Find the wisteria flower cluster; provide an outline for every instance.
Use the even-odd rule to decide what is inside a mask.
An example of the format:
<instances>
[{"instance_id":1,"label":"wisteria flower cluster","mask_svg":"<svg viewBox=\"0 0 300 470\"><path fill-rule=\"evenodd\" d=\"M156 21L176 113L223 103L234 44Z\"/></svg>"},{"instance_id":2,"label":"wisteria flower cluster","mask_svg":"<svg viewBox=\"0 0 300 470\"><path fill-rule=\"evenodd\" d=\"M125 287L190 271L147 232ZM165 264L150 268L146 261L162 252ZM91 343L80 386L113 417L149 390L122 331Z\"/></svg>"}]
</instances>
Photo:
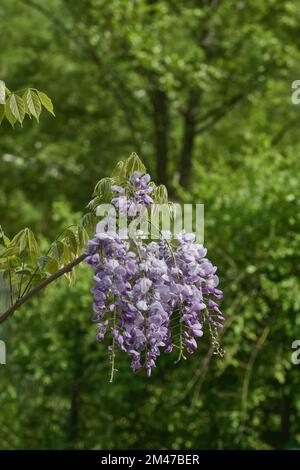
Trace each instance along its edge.
<instances>
[{"instance_id":1,"label":"wisteria flower cluster","mask_svg":"<svg viewBox=\"0 0 300 470\"><path fill-rule=\"evenodd\" d=\"M200 244L196 243L194 234L181 233L172 240L170 234L163 233L158 241L147 242L138 234L133 240L125 240L116 233L97 233L88 243L86 262L94 268L93 307L95 313L93 318L98 328L97 338L100 342L108 335L111 339L109 347L112 363L112 380L115 367L115 357L117 348L130 356L132 369L136 372L145 368L149 377L161 352L169 353L178 349L178 359L185 358L185 353L193 353L197 347L197 341L202 337L206 323L215 343L218 329L223 327L224 318L216 301L222 297L222 292L217 288L219 280L216 274L217 269L206 257L207 250ZM113 194L112 203L120 212L125 213L130 217L136 204L141 204L148 208L153 202L151 195L150 175L134 172L124 186L112 186Z\"/></svg>"}]
</instances>

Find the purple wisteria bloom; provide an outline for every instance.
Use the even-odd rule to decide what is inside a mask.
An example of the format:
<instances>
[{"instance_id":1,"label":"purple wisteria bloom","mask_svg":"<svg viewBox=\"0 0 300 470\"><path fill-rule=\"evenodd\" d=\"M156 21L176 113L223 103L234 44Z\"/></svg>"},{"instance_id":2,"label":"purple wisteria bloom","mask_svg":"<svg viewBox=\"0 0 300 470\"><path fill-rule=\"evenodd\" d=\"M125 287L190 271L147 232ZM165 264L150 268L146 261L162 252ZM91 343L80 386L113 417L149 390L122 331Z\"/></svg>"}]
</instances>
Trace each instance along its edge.
<instances>
[{"instance_id":1,"label":"purple wisteria bloom","mask_svg":"<svg viewBox=\"0 0 300 470\"><path fill-rule=\"evenodd\" d=\"M224 318L216 301L222 297L222 292L217 288L219 280L216 274L217 269L206 256L207 251L201 244L195 243L195 235L182 233L176 237L174 246L162 235L160 241L148 243L140 237L130 241L122 239L116 234L100 233L87 242L86 261L94 269L93 306L94 314L93 318L98 328L97 339L101 342L108 335L111 339L109 349L113 355L117 348L130 356L133 371L146 370L149 377L161 352L169 353L175 349L192 353L197 349L197 341L203 336L206 322L216 329L222 327ZM140 203L146 208L154 202L151 196L150 176L134 172L125 187L113 186L114 195L111 202L121 213L131 216L132 207Z\"/></svg>"}]
</instances>

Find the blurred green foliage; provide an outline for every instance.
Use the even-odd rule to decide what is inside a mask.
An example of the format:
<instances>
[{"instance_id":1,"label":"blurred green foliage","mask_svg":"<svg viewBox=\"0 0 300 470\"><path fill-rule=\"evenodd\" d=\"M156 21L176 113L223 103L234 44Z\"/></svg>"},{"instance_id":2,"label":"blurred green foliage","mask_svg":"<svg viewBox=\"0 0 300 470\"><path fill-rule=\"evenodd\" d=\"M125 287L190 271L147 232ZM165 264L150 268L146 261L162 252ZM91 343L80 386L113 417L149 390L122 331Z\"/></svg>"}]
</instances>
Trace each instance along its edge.
<instances>
[{"instance_id":1,"label":"blurred green foliage","mask_svg":"<svg viewBox=\"0 0 300 470\"><path fill-rule=\"evenodd\" d=\"M7 345L7 366L0 366L0 447L5 448L161 449L298 448L300 444L299 368L291 363L291 343L299 337L300 284L299 277L300 236L299 133L300 108L291 103L291 83L299 77L300 49L299 38L300 2L273 0L234 1L116 0L54 0L45 3L40 0L2 0L0 13L1 41L6 43L0 58L0 76L14 90L35 85L53 98L57 119L45 114L39 125L25 119L23 128L10 129L9 123L2 122L0 148L0 223L9 237L27 225L38 235L38 240L44 252L60 231L79 220L97 180L109 174L117 161L137 151L156 180L167 185L174 200L205 203L206 244L211 258L218 267L225 295L222 307L228 322L223 337L226 358L215 358L205 337L197 354L175 366L173 356L162 357L152 379L130 373L126 357L117 357L118 372L114 384L108 384L109 368L106 347L95 342L90 293L91 273L87 267L78 268L76 285L68 286L62 280L16 312L14 317L0 327L0 337ZM2 311L9 300L3 291L0 302Z\"/></svg>"}]
</instances>

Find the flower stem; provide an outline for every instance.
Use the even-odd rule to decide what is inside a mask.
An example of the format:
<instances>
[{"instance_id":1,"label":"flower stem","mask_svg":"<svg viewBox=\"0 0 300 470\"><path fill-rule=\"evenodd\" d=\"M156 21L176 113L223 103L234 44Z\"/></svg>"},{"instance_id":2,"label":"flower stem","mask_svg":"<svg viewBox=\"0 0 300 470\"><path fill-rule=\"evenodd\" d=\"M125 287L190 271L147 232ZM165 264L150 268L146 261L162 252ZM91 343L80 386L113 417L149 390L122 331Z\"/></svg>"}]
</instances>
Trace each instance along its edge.
<instances>
[{"instance_id":1,"label":"flower stem","mask_svg":"<svg viewBox=\"0 0 300 470\"><path fill-rule=\"evenodd\" d=\"M179 353L178 358L175 362L176 365L182 359L186 360L186 357L185 357L183 352L184 350L182 335L183 331L183 326L181 322L180 325L180 331L179 336L180 334L179 341Z\"/></svg>"},{"instance_id":2,"label":"flower stem","mask_svg":"<svg viewBox=\"0 0 300 470\"><path fill-rule=\"evenodd\" d=\"M115 370L116 372L115 365L115 339L113 335L112 349L111 354L111 373L109 382L112 383L113 383L114 375ZM115 328L116 322L116 310L114 310L113 323L113 329Z\"/></svg>"}]
</instances>

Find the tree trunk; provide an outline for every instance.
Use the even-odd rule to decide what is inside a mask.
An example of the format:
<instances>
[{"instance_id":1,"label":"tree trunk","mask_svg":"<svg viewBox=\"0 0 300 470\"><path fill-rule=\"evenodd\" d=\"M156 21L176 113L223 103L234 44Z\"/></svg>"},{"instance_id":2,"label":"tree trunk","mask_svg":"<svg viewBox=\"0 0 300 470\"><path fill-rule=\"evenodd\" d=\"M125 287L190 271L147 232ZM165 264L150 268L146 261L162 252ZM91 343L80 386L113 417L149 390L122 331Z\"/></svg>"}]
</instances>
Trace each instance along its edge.
<instances>
[{"instance_id":1,"label":"tree trunk","mask_svg":"<svg viewBox=\"0 0 300 470\"><path fill-rule=\"evenodd\" d=\"M166 92L160 89L156 89L151 92L151 98L153 109L155 151L156 155L156 169L158 181L162 184L168 185L168 143L169 121L169 111L168 98Z\"/></svg>"},{"instance_id":2,"label":"tree trunk","mask_svg":"<svg viewBox=\"0 0 300 470\"><path fill-rule=\"evenodd\" d=\"M200 94L199 90L192 90L189 96L187 105L186 109L184 113L184 119L183 140L181 153L180 166L180 183L183 187L187 187L189 183L192 167L193 152L194 148L196 134L197 116L198 105L200 100Z\"/></svg>"}]
</instances>

